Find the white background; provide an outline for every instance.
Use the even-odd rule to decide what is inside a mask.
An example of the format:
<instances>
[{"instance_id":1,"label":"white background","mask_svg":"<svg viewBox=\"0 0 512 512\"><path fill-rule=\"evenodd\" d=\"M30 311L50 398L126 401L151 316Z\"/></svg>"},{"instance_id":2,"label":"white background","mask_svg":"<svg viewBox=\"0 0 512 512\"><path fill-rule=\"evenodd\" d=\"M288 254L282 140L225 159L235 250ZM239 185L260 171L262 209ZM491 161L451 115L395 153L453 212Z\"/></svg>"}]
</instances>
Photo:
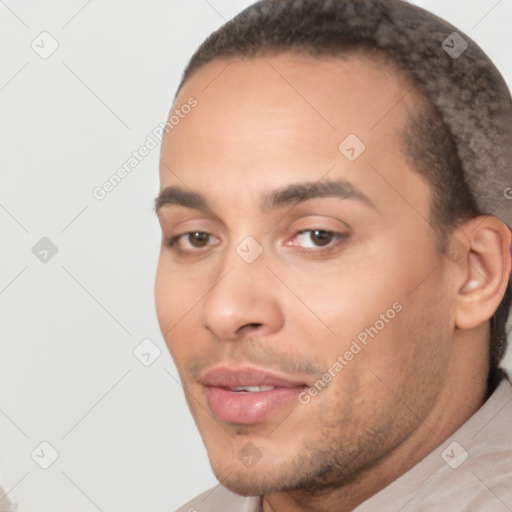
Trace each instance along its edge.
<instances>
[{"instance_id":1,"label":"white background","mask_svg":"<svg viewBox=\"0 0 512 512\"><path fill-rule=\"evenodd\" d=\"M161 337L154 310L153 283L159 247L159 228L151 206L158 189L158 149L153 150L102 202L92 196L93 188L103 183L140 146L156 125L165 119L184 65L205 36L252 2L245 0L137 0L54 0L50 2L0 0L0 114L1 168L0 213L2 232L0 279L1 334L0 375L0 481L21 512L100 511L170 511L217 482L210 471L203 445L188 412L175 369ZM511 36L512 0L426 0L415 2L452 22L484 48L512 84ZM161 356L147 368L133 356L134 348L147 337L161 349ZM59 457L49 469L41 469L29 455L44 440L57 450ZM59 44L56 53L43 60L30 46L42 31L48 31ZM47 263L39 262L30 249L45 235L59 248L57 254Z\"/></svg>"}]
</instances>

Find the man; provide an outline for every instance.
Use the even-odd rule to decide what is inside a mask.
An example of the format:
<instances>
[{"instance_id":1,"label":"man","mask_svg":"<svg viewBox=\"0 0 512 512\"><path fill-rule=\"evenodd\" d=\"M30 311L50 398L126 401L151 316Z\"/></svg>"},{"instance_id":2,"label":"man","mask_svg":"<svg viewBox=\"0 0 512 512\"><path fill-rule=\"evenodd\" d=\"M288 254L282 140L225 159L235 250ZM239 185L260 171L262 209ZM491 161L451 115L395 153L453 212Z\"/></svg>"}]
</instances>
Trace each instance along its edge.
<instances>
[{"instance_id":1,"label":"man","mask_svg":"<svg viewBox=\"0 0 512 512\"><path fill-rule=\"evenodd\" d=\"M156 304L160 326L181 378L187 401L207 449L213 471L221 484L179 509L203 511L315 511L510 510L512 387L498 367L506 345L505 328L510 302L512 206L507 191L511 185L512 107L509 91L495 67L469 38L424 10L398 0L269 0L256 3L209 37L197 51L186 70L173 107L176 119L168 124L161 152L161 190L155 204L164 237L156 278Z\"/></svg>"}]
</instances>

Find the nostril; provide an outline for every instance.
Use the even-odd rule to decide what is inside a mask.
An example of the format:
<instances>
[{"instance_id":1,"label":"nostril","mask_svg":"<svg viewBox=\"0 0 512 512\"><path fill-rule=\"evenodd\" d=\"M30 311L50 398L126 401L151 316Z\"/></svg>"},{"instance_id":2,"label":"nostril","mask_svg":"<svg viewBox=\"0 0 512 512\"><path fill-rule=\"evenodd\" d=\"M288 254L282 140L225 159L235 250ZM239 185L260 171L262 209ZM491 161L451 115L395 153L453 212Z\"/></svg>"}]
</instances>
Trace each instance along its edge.
<instances>
[{"instance_id":1,"label":"nostril","mask_svg":"<svg viewBox=\"0 0 512 512\"><path fill-rule=\"evenodd\" d=\"M252 322L254 323L248 323L243 325L238 329L237 330L237 336L248 335L251 331L255 331L263 326L263 324L262 323L258 323Z\"/></svg>"},{"instance_id":2,"label":"nostril","mask_svg":"<svg viewBox=\"0 0 512 512\"><path fill-rule=\"evenodd\" d=\"M262 323L258 323L252 322L254 323L249 323L245 324L238 329L238 333L255 330L262 327L263 325Z\"/></svg>"}]
</instances>

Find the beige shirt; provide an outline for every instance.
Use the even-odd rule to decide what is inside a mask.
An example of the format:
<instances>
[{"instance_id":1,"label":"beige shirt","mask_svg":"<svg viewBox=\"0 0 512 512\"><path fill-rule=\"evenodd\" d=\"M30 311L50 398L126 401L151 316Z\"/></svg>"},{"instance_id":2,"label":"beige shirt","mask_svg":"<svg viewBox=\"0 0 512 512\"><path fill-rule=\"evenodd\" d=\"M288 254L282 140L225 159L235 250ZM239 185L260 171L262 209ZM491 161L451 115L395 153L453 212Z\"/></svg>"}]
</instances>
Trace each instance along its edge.
<instances>
[{"instance_id":1,"label":"beige shirt","mask_svg":"<svg viewBox=\"0 0 512 512\"><path fill-rule=\"evenodd\" d=\"M441 510L452 512L512 512L512 384L505 378L484 405L448 439L410 470L356 508L353 512L380 512L384 511L405 512L437 512ZM175 512L262 512L261 497L242 497L231 492L219 484L181 507Z\"/></svg>"},{"instance_id":2,"label":"beige shirt","mask_svg":"<svg viewBox=\"0 0 512 512\"><path fill-rule=\"evenodd\" d=\"M9 499L5 491L0 486L0 512L14 512L15 509L9 500Z\"/></svg>"}]
</instances>

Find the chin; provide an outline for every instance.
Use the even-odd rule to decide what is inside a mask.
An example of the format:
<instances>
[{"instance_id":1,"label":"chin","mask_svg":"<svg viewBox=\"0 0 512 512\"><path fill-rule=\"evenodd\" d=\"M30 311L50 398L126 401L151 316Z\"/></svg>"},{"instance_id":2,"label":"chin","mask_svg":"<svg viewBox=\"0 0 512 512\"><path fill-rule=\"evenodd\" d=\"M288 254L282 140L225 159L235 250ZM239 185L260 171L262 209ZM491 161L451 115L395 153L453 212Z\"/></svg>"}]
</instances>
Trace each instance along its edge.
<instances>
[{"instance_id":1,"label":"chin","mask_svg":"<svg viewBox=\"0 0 512 512\"><path fill-rule=\"evenodd\" d=\"M225 478L216 474L217 478L222 485L234 493L244 496L262 496L276 490L271 488L268 484L266 485L257 477L246 475L239 475L231 473Z\"/></svg>"},{"instance_id":2,"label":"chin","mask_svg":"<svg viewBox=\"0 0 512 512\"><path fill-rule=\"evenodd\" d=\"M229 465L224 461L220 464L211 463L212 470L217 479L224 487L237 494L244 496L261 496L278 490L277 482L267 474L266 469L257 465L251 469L239 468L237 464Z\"/></svg>"}]
</instances>

